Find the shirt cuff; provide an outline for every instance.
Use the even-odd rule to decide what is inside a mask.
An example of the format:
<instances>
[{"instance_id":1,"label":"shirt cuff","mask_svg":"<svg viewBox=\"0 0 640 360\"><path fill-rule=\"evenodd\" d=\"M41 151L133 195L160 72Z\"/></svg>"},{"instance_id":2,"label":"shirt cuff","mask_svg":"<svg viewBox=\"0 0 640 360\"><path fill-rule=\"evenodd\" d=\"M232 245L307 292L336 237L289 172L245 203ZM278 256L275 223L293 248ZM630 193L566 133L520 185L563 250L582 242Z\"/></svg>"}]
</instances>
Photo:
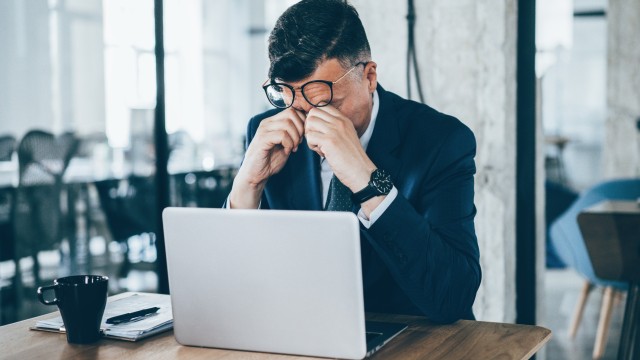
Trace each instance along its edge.
<instances>
[{"instance_id":1,"label":"shirt cuff","mask_svg":"<svg viewBox=\"0 0 640 360\"><path fill-rule=\"evenodd\" d=\"M225 203L225 209L233 209L230 206L230 197L228 196ZM261 201L260 201L257 209L260 209L261 203Z\"/></svg>"},{"instance_id":2,"label":"shirt cuff","mask_svg":"<svg viewBox=\"0 0 640 360\"><path fill-rule=\"evenodd\" d=\"M384 200L373 210L368 219L360 207L357 215L361 223L368 229L373 225L386 210L396 198L398 194L398 192L395 186L394 186Z\"/></svg>"}]
</instances>

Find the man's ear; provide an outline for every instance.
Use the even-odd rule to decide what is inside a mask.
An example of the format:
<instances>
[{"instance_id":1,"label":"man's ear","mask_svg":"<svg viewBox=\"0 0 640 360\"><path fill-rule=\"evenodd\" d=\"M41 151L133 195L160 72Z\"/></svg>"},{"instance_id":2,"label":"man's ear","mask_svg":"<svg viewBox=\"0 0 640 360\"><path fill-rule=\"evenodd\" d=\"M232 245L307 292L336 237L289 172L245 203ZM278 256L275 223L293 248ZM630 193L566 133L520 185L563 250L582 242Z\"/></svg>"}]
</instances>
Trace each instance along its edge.
<instances>
[{"instance_id":1,"label":"man's ear","mask_svg":"<svg viewBox=\"0 0 640 360\"><path fill-rule=\"evenodd\" d=\"M372 93L376 90L377 84L377 65L374 61L370 61L365 65L364 74L365 77L368 82L368 89L370 93Z\"/></svg>"}]
</instances>

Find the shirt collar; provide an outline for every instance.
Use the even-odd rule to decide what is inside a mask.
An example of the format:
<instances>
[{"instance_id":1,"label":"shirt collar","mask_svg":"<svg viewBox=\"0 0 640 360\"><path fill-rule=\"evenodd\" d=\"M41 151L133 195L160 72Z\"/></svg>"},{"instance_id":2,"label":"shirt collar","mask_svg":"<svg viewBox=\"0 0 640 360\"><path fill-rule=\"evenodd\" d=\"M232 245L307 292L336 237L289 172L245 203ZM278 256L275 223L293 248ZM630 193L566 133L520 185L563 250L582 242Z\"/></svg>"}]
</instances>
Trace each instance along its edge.
<instances>
[{"instance_id":1,"label":"shirt collar","mask_svg":"<svg viewBox=\"0 0 640 360\"><path fill-rule=\"evenodd\" d=\"M373 94L373 105L371 114L371 118L367 128L363 134L360 138L361 146L366 150L369 142L372 136L379 109L379 97L376 89Z\"/></svg>"}]
</instances>

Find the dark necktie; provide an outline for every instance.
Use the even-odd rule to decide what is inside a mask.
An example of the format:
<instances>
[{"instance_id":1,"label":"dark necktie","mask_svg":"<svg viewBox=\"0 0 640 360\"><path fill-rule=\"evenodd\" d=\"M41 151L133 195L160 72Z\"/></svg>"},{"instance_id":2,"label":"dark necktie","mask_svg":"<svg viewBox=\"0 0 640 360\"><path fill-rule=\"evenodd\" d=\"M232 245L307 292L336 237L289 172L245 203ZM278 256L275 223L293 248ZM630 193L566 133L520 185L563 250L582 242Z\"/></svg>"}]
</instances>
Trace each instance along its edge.
<instances>
[{"instance_id":1,"label":"dark necktie","mask_svg":"<svg viewBox=\"0 0 640 360\"><path fill-rule=\"evenodd\" d=\"M352 193L348 187L341 183L335 175L333 175L329 187L326 205L325 206L325 210L330 211L352 211L353 204L351 198Z\"/></svg>"}]
</instances>

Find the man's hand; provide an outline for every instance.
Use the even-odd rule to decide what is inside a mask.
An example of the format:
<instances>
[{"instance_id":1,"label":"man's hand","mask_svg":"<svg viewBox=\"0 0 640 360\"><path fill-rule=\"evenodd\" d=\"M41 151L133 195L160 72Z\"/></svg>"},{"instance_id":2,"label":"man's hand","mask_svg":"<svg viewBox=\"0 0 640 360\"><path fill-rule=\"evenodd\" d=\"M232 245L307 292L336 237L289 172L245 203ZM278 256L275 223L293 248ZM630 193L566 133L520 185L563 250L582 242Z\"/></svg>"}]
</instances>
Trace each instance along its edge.
<instances>
[{"instance_id":1,"label":"man's hand","mask_svg":"<svg viewBox=\"0 0 640 360\"><path fill-rule=\"evenodd\" d=\"M232 208L257 208L266 182L269 177L279 172L284 166L291 152L295 152L302 141L304 132L304 114L291 108L289 108L277 114L262 121L259 126L246 152L243 163L236 177L229 197Z\"/></svg>"},{"instance_id":2,"label":"man's hand","mask_svg":"<svg viewBox=\"0 0 640 360\"><path fill-rule=\"evenodd\" d=\"M361 191L367 185L371 174L376 168L363 149L352 121L333 106L329 105L319 108L314 108L308 113L305 123L305 134L309 148L326 159L338 179L353 192Z\"/></svg>"}]
</instances>

